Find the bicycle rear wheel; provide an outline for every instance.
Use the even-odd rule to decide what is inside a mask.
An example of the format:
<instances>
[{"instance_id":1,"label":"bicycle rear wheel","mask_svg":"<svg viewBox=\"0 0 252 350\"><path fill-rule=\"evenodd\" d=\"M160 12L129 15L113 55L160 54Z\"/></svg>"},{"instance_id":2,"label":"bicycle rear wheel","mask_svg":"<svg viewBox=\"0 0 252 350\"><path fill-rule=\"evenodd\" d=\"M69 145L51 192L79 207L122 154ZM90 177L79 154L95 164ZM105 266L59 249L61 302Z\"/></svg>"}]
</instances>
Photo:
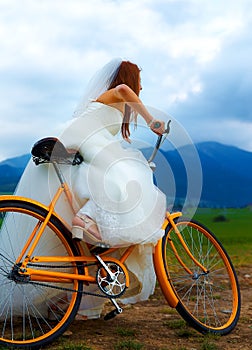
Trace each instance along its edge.
<instances>
[{"instance_id":1,"label":"bicycle rear wheel","mask_svg":"<svg viewBox=\"0 0 252 350\"><path fill-rule=\"evenodd\" d=\"M31 280L18 273L19 265L15 264L16 260L29 236L37 223L43 222L47 213L46 209L30 202L6 197L4 199L0 198L0 344L19 348L32 347L38 348L52 341L65 331L76 315L81 300L82 282L74 280L51 281L39 279ZM56 217L52 216L34 252L34 256L71 256L80 255L78 249L74 244L67 229ZM40 269L53 271L83 273L82 269L75 264L57 263L58 264L48 263L42 265L28 266Z\"/></svg>"},{"instance_id":2,"label":"bicycle rear wheel","mask_svg":"<svg viewBox=\"0 0 252 350\"><path fill-rule=\"evenodd\" d=\"M201 268L190 258L178 237L173 227L169 224L162 242L162 255L168 280L179 301L176 307L176 309L185 320L193 327L201 333L205 333L209 332L221 335L227 334L234 329L239 319L241 303L239 286L236 273L229 257L222 245L214 235L205 227L198 222L181 218L179 218L174 221L186 245L196 260L206 268L208 272L203 272Z\"/></svg>"}]
</instances>

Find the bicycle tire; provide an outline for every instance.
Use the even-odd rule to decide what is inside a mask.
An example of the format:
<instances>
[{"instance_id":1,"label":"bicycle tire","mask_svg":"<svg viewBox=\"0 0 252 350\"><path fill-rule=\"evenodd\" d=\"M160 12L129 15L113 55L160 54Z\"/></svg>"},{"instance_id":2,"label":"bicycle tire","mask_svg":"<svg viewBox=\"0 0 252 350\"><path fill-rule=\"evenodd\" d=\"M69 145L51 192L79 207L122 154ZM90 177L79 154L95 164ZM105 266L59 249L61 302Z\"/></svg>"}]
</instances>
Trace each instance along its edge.
<instances>
[{"instance_id":1,"label":"bicycle tire","mask_svg":"<svg viewBox=\"0 0 252 350\"><path fill-rule=\"evenodd\" d=\"M178 238L173 227L169 224L166 229L165 235L162 240L162 254L167 280L175 294L178 300L176 307L178 312L187 322L191 326L203 334L210 333L221 335L225 335L231 332L237 324L240 315L241 303L240 290L237 276L231 260L226 251L221 243L209 229L196 221L177 217L174 221L186 244L193 256L208 270L205 274L200 267L196 265L186 252ZM181 261L176 257L175 250L177 252ZM167 288L164 284L160 288ZM191 272L185 270L186 266ZM175 246L176 250L172 247L172 243Z\"/></svg>"},{"instance_id":2,"label":"bicycle tire","mask_svg":"<svg viewBox=\"0 0 252 350\"><path fill-rule=\"evenodd\" d=\"M75 280L70 282L62 281L57 283L53 282L30 281L21 277L15 271L15 262L27 237L31 233L30 229L38 221L43 222L47 213L46 208L27 201L4 196L4 199L0 198L0 304L0 344L14 348L38 348L51 342L64 332L73 320L78 310L82 295L83 282ZM52 215L33 255L66 255L71 256L80 255L78 248L72 241L70 232L56 216ZM47 263L42 269L58 269L58 264ZM74 272L83 273L83 268L72 264L70 268ZM63 262L60 271L69 270ZM70 289L79 291L77 292L68 291ZM36 265L36 269L41 268Z\"/></svg>"}]
</instances>

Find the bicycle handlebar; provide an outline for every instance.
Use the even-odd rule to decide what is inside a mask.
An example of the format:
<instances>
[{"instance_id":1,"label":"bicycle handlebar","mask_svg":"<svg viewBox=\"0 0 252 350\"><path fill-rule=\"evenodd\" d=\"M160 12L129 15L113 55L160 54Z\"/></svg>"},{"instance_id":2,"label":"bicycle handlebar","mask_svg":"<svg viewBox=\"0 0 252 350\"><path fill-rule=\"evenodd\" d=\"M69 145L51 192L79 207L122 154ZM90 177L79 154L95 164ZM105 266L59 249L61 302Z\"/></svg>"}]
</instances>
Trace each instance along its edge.
<instances>
[{"instance_id":1,"label":"bicycle handlebar","mask_svg":"<svg viewBox=\"0 0 252 350\"><path fill-rule=\"evenodd\" d=\"M161 143L162 140L164 135L168 135L170 131L170 126L171 120L169 120L167 124L167 126L164 133L158 136L158 140L157 138L156 144L152 153L148 161L149 164L153 161L156 155L158 150L159 150Z\"/></svg>"}]
</instances>

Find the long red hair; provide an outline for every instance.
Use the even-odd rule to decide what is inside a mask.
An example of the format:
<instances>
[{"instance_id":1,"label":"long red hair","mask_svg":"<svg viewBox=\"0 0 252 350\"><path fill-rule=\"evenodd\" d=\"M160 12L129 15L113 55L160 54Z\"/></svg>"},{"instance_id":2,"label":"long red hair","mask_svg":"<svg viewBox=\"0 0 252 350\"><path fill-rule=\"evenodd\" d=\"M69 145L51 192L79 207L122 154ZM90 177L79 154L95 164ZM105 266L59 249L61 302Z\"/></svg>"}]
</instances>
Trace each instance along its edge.
<instances>
[{"instance_id":1,"label":"long red hair","mask_svg":"<svg viewBox=\"0 0 252 350\"><path fill-rule=\"evenodd\" d=\"M140 90L140 68L135 64L129 61L122 61L121 65L119 66L118 71L108 89L108 90L114 88L120 84L124 84L128 86L135 92L137 96L139 96ZM126 138L130 136L129 125L130 120L131 116L131 112L132 112L130 107L126 102L124 116L121 128L122 135Z\"/></svg>"}]
</instances>

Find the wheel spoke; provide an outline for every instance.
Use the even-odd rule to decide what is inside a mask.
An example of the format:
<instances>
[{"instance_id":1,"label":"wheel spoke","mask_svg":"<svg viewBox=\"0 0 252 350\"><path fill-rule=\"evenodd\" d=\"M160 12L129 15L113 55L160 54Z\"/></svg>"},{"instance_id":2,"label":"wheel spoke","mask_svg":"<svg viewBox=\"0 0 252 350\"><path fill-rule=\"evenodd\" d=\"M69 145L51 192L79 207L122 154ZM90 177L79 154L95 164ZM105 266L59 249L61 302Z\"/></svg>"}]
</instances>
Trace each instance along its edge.
<instances>
[{"instance_id":1,"label":"wheel spoke","mask_svg":"<svg viewBox=\"0 0 252 350\"><path fill-rule=\"evenodd\" d=\"M196 260L206 269L207 273L201 270L201 268L192 260L183 247L174 229L170 225L163 240L163 255L168 278L172 287L176 293L180 302L178 310L181 314L193 326L197 329L203 332L209 331L225 334L234 328L239 318L240 306L240 293L236 275L229 258L221 245L211 232L197 223L179 219L176 225L186 245ZM180 259L177 259L173 246L175 247ZM232 311L224 313L223 309ZM192 271L192 275L186 271Z\"/></svg>"}]
</instances>

